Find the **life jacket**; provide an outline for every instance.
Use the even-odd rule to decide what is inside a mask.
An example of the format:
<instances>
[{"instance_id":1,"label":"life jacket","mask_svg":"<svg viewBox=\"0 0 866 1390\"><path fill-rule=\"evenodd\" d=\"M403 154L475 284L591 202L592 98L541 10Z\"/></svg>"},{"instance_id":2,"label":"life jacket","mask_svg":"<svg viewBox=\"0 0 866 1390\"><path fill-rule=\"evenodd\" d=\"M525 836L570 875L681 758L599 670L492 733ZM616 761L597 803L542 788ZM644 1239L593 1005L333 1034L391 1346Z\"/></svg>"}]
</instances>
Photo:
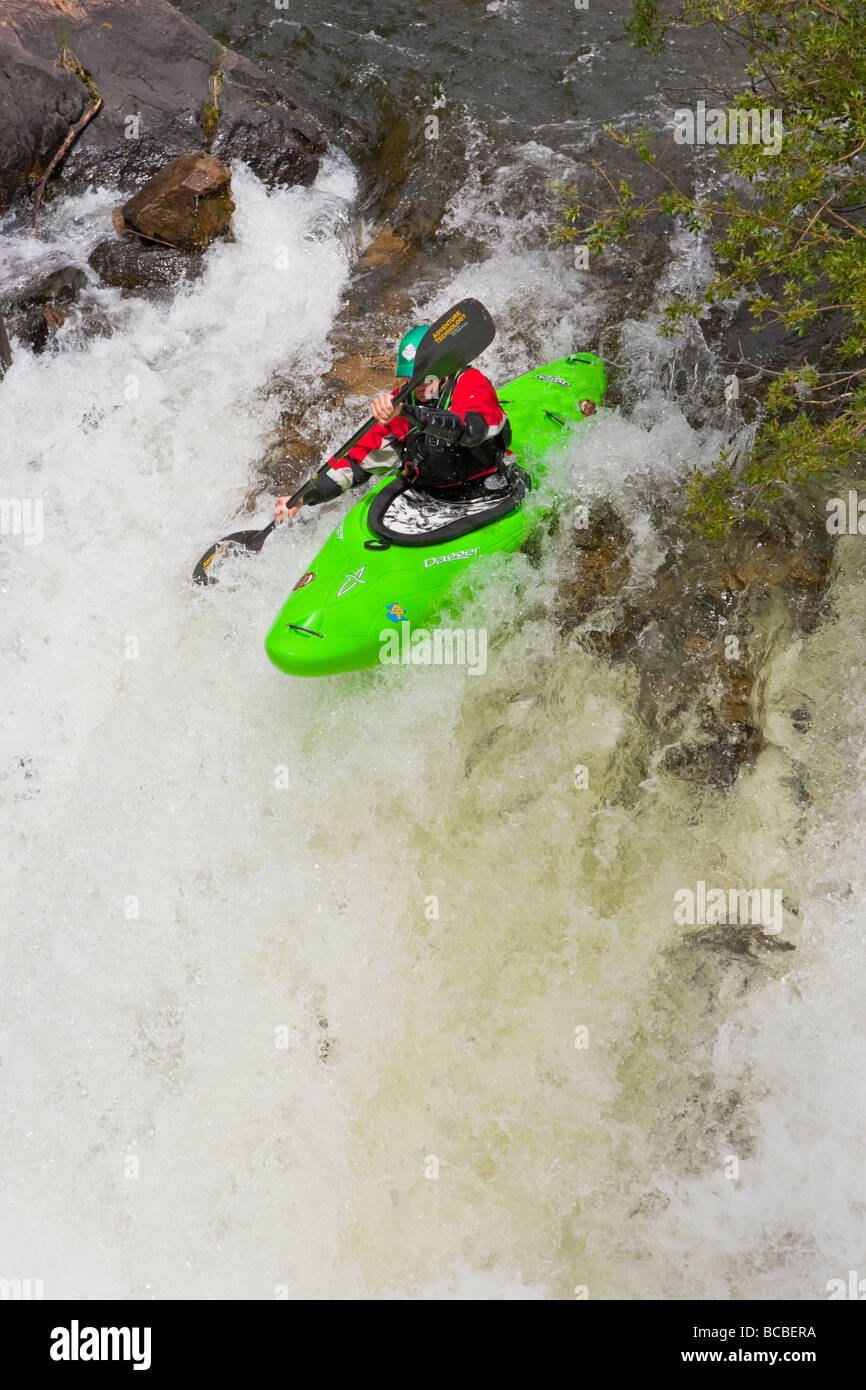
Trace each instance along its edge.
<instances>
[{"instance_id":1,"label":"life jacket","mask_svg":"<svg viewBox=\"0 0 866 1390\"><path fill-rule=\"evenodd\" d=\"M401 452L403 472L413 485L435 493L440 490L452 497L468 495L482 488L484 479L505 471L504 463L511 438L510 424L507 420L498 434L471 447L454 443L425 434L421 427L413 426L403 442ZM456 382L461 373L446 378L435 404L436 409L449 410Z\"/></svg>"}]
</instances>

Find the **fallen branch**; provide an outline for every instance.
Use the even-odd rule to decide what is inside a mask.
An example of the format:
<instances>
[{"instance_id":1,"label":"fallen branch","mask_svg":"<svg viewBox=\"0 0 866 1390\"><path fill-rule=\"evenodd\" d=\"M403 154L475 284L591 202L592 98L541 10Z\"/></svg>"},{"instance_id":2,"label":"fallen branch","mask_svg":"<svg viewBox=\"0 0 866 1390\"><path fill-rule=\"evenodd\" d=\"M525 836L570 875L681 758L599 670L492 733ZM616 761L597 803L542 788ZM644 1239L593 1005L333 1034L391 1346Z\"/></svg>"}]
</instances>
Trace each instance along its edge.
<instances>
[{"instance_id":1,"label":"fallen branch","mask_svg":"<svg viewBox=\"0 0 866 1390\"><path fill-rule=\"evenodd\" d=\"M48 180L56 167L65 155L73 142L103 106L103 98L98 98L76 125L71 128L62 144L53 157L41 179L36 192L33 217L33 231L35 236L37 218Z\"/></svg>"},{"instance_id":2,"label":"fallen branch","mask_svg":"<svg viewBox=\"0 0 866 1390\"><path fill-rule=\"evenodd\" d=\"M155 235L146 233L126 223L121 224L116 220L114 224L119 234L128 239L136 237L178 251L182 250L177 245Z\"/></svg>"}]
</instances>

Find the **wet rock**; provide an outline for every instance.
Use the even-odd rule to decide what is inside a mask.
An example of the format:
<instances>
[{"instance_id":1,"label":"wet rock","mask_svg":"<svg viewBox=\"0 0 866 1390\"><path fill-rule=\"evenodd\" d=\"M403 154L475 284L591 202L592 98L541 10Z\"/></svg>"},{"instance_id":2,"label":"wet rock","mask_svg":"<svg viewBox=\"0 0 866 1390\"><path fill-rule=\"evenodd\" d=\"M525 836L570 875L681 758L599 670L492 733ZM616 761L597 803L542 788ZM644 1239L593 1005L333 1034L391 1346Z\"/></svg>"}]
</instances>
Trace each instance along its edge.
<instances>
[{"instance_id":1,"label":"wet rock","mask_svg":"<svg viewBox=\"0 0 866 1390\"><path fill-rule=\"evenodd\" d=\"M124 190L134 189L172 158L207 150L224 160L243 159L268 184L312 183L325 142L314 119L254 64L213 41L204 30L163 0L3 0L0 40L0 210L18 196L30 195L69 131L91 105L96 90L105 104L73 145L54 176L70 187L111 180ZM88 78L57 64L61 31L68 50Z\"/></svg>"},{"instance_id":2,"label":"wet rock","mask_svg":"<svg viewBox=\"0 0 866 1390\"><path fill-rule=\"evenodd\" d=\"M394 387L394 353L384 352L371 345L366 349L339 357L334 363L326 379L328 387L341 396L360 396L371 399L376 395Z\"/></svg>"},{"instance_id":3,"label":"wet rock","mask_svg":"<svg viewBox=\"0 0 866 1390\"><path fill-rule=\"evenodd\" d=\"M309 402L297 392L290 381L274 384L284 403L280 416L269 440L266 455L259 462L257 473L259 490L284 494L294 490L319 467L326 455L325 428L334 423L344 439L363 422L368 400L394 385L394 357L392 352L382 352L380 342L360 345L355 341L354 352L336 357L331 367L323 376L317 391L315 426L311 425Z\"/></svg>"},{"instance_id":4,"label":"wet rock","mask_svg":"<svg viewBox=\"0 0 866 1390\"><path fill-rule=\"evenodd\" d=\"M54 271L20 290L5 306L9 332L33 351L42 352L66 321L87 280L85 271L76 266L64 266Z\"/></svg>"},{"instance_id":5,"label":"wet rock","mask_svg":"<svg viewBox=\"0 0 866 1390\"><path fill-rule=\"evenodd\" d=\"M796 949L794 943L765 933L760 926L737 924L726 924L706 928L690 933L687 940L689 947L729 956L745 956L755 958L764 953L790 952Z\"/></svg>"},{"instance_id":6,"label":"wet rock","mask_svg":"<svg viewBox=\"0 0 866 1390\"><path fill-rule=\"evenodd\" d=\"M418 112L409 112L386 102L381 113L382 124L368 168L368 175L372 185L369 194L399 236L414 246L427 248L432 244L447 210L449 191L460 177L454 163L458 156L465 162L465 147L459 154L441 141L429 141L424 137L423 121Z\"/></svg>"},{"instance_id":7,"label":"wet rock","mask_svg":"<svg viewBox=\"0 0 866 1390\"><path fill-rule=\"evenodd\" d=\"M825 361L832 365L837 349L850 330L850 323L843 310L819 315L816 322L807 326L803 334L775 320L757 323L745 302L733 308L725 305L714 306L703 321L706 337L714 353L729 371L737 371L743 379L756 369L770 368L763 382L763 389L750 388L752 395L761 395L777 373L787 367L796 367L808 362L814 364ZM761 286L761 290L772 295L774 303L782 303L783 286L779 277L767 277Z\"/></svg>"},{"instance_id":8,"label":"wet rock","mask_svg":"<svg viewBox=\"0 0 866 1390\"><path fill-rule=\"evenodd\" d=\"M664 750L663 766L687 778L721 788L731 787L743 767L752 765L764 746L763 721L762 650L752 648L751 635L760 629L760 608L778 593L793 623L809 632L823 615L833 550L822 510L805 499L783 528L744 522L722 545L713 545L686 531L675 515L663 525L670 553L644 592L637 595L630 580L628 529L608 503L591 510L589 527L571 532L559 586L558 614L564 630L577 628L585 645L613 660L632 659L641 674L637 710Z\"/></svg>"},{"instance_id":9,"label":"wet rock","mask_svg":"<svg viewBox=\"0 0 866 1390\"><path fill-rule=\"evenodd\" d=\"M23 306L35 305L68 304L77 299L87 280L86 274L79 266L65 266L56 270L27 290L16 301Z\"/></svg>"},{"instance_id":10,"label":"wet rock","mask_svg":"<svg viewBox=\"0 0 866 1390\"><path fill-rule=\"evenodd\" d=\"M609 242L603 254L593 254L590 259L593 289L605 296L606 340L599 344L600 354L607 359L618 359L622 323L645 314L658 298L659 286L670 273L671 219L660 213L652 213L634 225L626 240ZM578 219L575 239L563 245L562 252L565 265L584 240L579 228L593 222L596 210L610 204L611 182L615 188L623 178L628 181L638 202L650 204L660 191L658 178L636 153L602 133L583 148L579 174L573 196L581 200L584 211ZM693 190L699 173L700 157L697 147L677 146L677 185L687 192ZM575 275L576 290L582 288L587 272L579 269Z\"/></svg>"},{"instance_id":11,"label":"wet rock","mask_svg":"<svg viewBox=\"0 0 866 1390\"><path fill-rule=\"evenodd\" d=\"M10 315L10 326L15 337L34 352L42 352L54 337L67 318L67 311L50 305L19 311Z\"/></svg>"},{"instance_id":12,"label":"wet rock","mask_svg":"<svg viewBox=\"0 0 866 1390\"><path fill-rule=\"evenodd\" d=\"M795 558L785 546L781 538L772 536L769 531L756 532L754 528L742 528L733 534L724 547L722 560L725 582L732 588L739 591L749 585L767 591L776 587L789 577L796 563Z\"/></svg>"},{"instance_id":13,"label":"wet rock","mask_svg":"<svg viewBox=\"0 0 866 1390\"><path fill-rule=\"evenodd\" d=\"M248 500L252 506L260 492L275 495L288 495L298 489L303 482L313 474L324 459L324 452L319 438L306 421L304 406L289 389L283 393L286 404L268 441L265 457L259 462L256 485Z\"/></svg>"},{"instance_id":14,"label":"wet rock","mask_svg":"<svg viewBox=\"0 0 866 1390\"><path fill-rule=\"evenodd\" d=\"M760 609L774 593L778 593L793 624L811 631L822 613L832 560L832 540L806 504L800 517L792 515L784 529L745 522L720 546L710 546L693 536L682 549L675 566L667 567L668 630L677 622L692 630L680 644L680 653L668 652L668 667L648 667L643 673L641 694L646 716L677 741L666 756L666 765L688 776L719 786L730 786L742 767L752 764L763 747L763 692L760 676L762 652L753 650L748 637L759 628ZM666 689L673 670L676 674L676 696ZM669 591L672 572L678 579L679 593Z\"/></svg>"},{"instance_id":15,"label":"wet rock","mask_svg":"<svg viewBox=\"0 0 866 1390\"><path fill-rule=\"evenodd\" d=\"M6 310L10 334L31 350L40 353L52 345L60 330L65 327L82 343L94 337L111 337L111 325L103 309L96 304L81 300L81 293L87 285L87 274L80 266L65 266L19 290L13 301L7 301Z\"/></svg>"},{"instance_id":16,"label":"wet rock","mask_svg":"<svg viewBox=\"0 0 866 1390\"><path fill-rule=\"evenodd\" d=\"M148 291L158 292L173 289L183 277L191 278L200 275L203 267L203 257L197 253L188 253L142 240L136 236L126 236L100 242L88 256L88 263L98 276L102 284L123 290L126 294L136 294Z\"/></svg>"},{"instance_id":17,"label":"wet rock","mask_svg":"<svg viewBox=\"0 0 866 1390\"><path fill-rule=\"evenodd\" d=\"M75 310L76 331L81 341L89 341L95 338L107 338L113 336L113 328L111 320L102 308L95 304L86 304Z\"/></svg>"},{"instance_id":18,"label":"wet rock","mask_svg":"<svg viewBox=\"0 0 866 1390\"><path fill-rule=\"evenodd\" d=\"M387 222L375 236L359 259L356 269L360 271L369 267L391 265L406 258L411 255L410 245L404 238L397 235Z\"/></svg>"},{"instance_id":19,"label":"wet rock","mask_svg":"<svg viewBox=\"0 0 866 1390\"><path fill-rule=\"evenodd\" d=\"M642 643L637 658L642 672L637 707L646 724L657 730L666 749L662 765L689 778L720 787L730 787L743 765L754 761L764 744L761 722L761 689L756 668L744 659L730 659L724 642L726 626L716 622L711 636L697 629L708 626L706 606L699 602L692 608L687 587L668 617L658 624L665 638L649 653Z\"/></svg>"},{"instance_id":20,"label":"wet rock","mask_svg":"<svg viewBox=\"0 0 866 1390\"><path fill-rule=\"evenodd\" d=\"M12 364L12 351L4 319L0 314L0 380L1 382L7 370Z\"/></svg>"},{"instance_id":21,"label":"wet rock","mask_svg":"<svg viewBox=\"0 0 866 1390\"><path fill-rule=\"evenodd\" d=\"M61 326L66 322L68 315L64 310L52 305L48 305L43 310L43 319L46 325L47 330L51 333L56 333Z\"/></svg>"},{"instance_id":22,"label":"wet rock","mask_svg":"<svg viewBox=\"0 0 866 1390\"><path fill-rule=\"evenodd\" d=\"M63 321L58 312L53 312L48 308L44 309L23 310L10 315L10 327L15 338L33 351L42 352Z\"/></svg>"},{"instance_id":23,"label":"wet rock","mask_svg":"<svg viewBox=\"0 0 866 1390\"><path fill-rule=\"evenodd\" d=\"M79 305L74 304L63 307L49 305L37 310L31 311L19 321L16 334L32 351L41 352L52 346L60 329L68 324L68 332L73 332L78 343L84 343L96 337L111 337L112 327L110 321L101 308L92 304Z\"/></svg>"},{"instance_id":24,"label":"wet rock","mask_svg":"<svg viewBox=\"0 0 866 1390\"><path fill-rule=\"evenodd\" d=\"M698 730L667 751L661 765L687 779L722 790L728 790L734 783L742 767L753 764L764 745L762 731L753 724L737 724L727 727L713 721L711 711L707 711Z\"/></svg>"},{"instance_id":25,"label":"wet rock","mask_svg":"<svg viewBox=\"0 0 866 1390\"><path fill-rule=\"evenodd\" d=\"M231 196L231 172L227 166L209 154L186 155L174 161L149 180L141 190L120 209L124 225L142 236L181 251L204 251L211 242L228 228L235 205Z\"/></svg>"},{"instance_id":26,"label":"wet rock","mask_svg":"<svg viewBox=\"0 0 866 1390\"><path fill-rule=\"evenodd\" d=\"M0 129L4 133L0 145L0 209L5 208L16 195L31 193L72 126L82 115L87 105L87 93L76 76L53 66L57 53L56 33L51 53L45 56L30 50L27 42L22 43L10 20L7 8L15 0L6 0L0 25Z\"/></svg>"},{"instance_id":27,"label":"wet rock","mask_svg":"<svg viewBox=\"0 0 866 1390\"><path fill-rule=\"evenodd\" d=\"M559 616L565 628L573 626L609 597L617 597L629 575L630 567L627 552L630 538L624 523L609 503L596 504L590 511L588 526L574 529L572 533L569 562L559 584Z\"/></svg>"}]
</instances>

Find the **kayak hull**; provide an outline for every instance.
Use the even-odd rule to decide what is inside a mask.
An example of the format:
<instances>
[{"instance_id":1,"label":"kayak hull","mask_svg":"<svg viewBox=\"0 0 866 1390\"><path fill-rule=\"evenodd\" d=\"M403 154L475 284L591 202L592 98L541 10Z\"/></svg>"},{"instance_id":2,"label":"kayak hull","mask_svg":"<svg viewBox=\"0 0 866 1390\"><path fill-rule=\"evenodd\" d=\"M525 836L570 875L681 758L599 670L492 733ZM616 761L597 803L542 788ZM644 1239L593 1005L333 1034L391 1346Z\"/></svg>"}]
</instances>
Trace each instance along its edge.
<instances>
[{"instance_id":1,"label":"kayak hull","mask_svg":"<svg viewBox=\"0 0 866 1390\"><path fill-rule=\"evenodd\" d=\"M515 552L524 542L537 512L527 499L505 515L456 539L421 545L387 544L369 527L368 514L374 498L394 480L389 477L378 482L353 506L323 546L282 607L265 641L269 659L284 673L295 676L323 676L364 669L395 660L394 651L406 647L407 631L435 628L443 610L482 556ZM583 418L577 402L586 398L599 405L606 385L603 362L592 354L576 354L526 374L498 392L512 425L512 447L521 465L542 474L544 457L568 441L573 423Z\"/></svg>"}]
</instances>

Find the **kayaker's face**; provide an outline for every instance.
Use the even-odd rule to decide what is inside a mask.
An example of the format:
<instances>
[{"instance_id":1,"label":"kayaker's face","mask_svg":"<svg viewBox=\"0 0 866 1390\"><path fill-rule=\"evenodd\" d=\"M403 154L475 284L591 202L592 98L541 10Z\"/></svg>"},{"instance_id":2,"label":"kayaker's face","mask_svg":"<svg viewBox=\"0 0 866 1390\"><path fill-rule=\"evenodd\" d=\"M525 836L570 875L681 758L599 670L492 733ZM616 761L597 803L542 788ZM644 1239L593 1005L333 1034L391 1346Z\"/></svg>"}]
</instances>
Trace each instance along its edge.
<instances>
[{"instance_id":1,"label":"kayaker's face","mask_svg":"<svg viewBox=\"0 0 866 1390\"><path fill-rule=\"evenodd\" d=\"M423 382L415 388L414 394L417 400L423 402L429 399L438 385L437 379L431 379ZM408 378L397 377L397 383L398 387L405 385Z\"/></svg>"}]
</instances>

